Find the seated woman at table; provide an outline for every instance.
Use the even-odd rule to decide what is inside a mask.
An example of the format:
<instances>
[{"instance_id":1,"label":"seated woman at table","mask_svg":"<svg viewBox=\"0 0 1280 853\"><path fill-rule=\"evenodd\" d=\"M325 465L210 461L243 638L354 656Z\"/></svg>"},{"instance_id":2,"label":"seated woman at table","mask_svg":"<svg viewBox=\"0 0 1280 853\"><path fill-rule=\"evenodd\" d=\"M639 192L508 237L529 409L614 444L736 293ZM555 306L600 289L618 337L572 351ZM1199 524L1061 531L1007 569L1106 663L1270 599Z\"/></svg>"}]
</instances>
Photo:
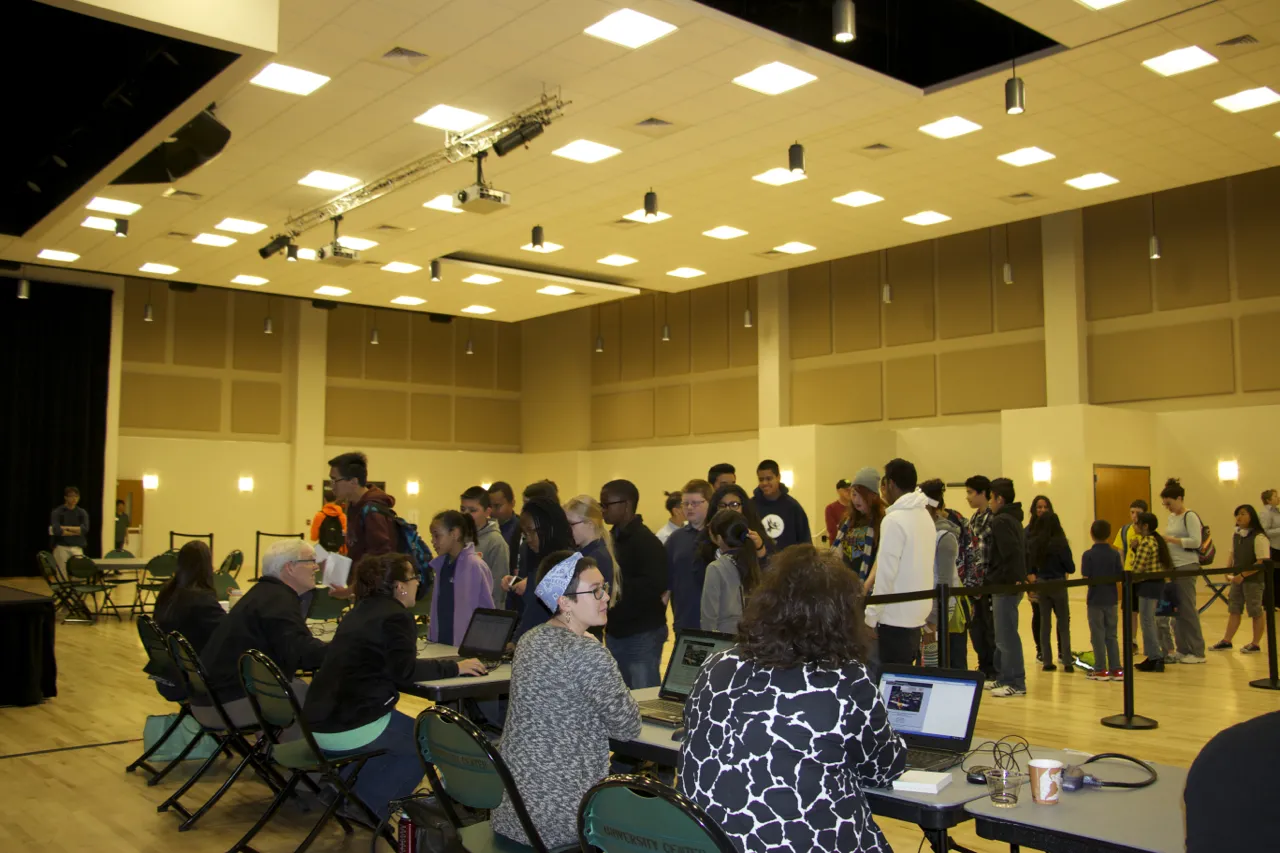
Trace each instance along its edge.
<instances>
[{"instance_id":1,"label":"seated woman at table","mask_svg":"<svg viewBox=\"0 0 1280 853\"><path fill-rule=\"evenodd\" d=\"M708 658L695 680L685 713L686 735L682 745L679 767L679 789L706 810L740 851L888 851L890 847L874 820L862 788L887 786L905 770L907 746L891 728L876 683L867 672L867 631L864 623L861 581L844 566L838 553L798 544L778 554L749 601L740 623L737 646Z\"/></svg>"},{"instance_id":2,"label":"seated woman at table","mask_svg":"<svg viewBox=\"0 0 1280 853\"><path fill-rule=\"evenodd\" d=\"M176 571L158 592L152 616L164 634L177 632L187 639L198 654L202 651L209 638L227 614L218 602L213 582L212 556L208 545L201 540L192 540L183 545L178 554ZM184 696L180 675L171 668L167 670L149 662L144 669L156 682L158 692L167 699L179 702Z\"/></svg>"},{"instance_id":3,"label":"seated woman at table","mask_svg":"<svg viewBox=\"0 0 1280 853\"><path fill-rule=\"evenodd\" d=\"M505 729L499 748L543 843L549 848L576 843L578 805L587 789L609 774L609 739L630 740L641 734L639 711L611 654L587 630L607 623L610 590L594 560L567 549L550 554L540 565L534 593L542 606L555 613L549 621L530 630L516 646ZM508 839L525 844L529 843L506 797L492 815L493 830Z\"/></svg>"},{"instance_id":4,"label":"seated woman at table","mask_svg":"<svg viewBox=\"0 0 1280 853\"><path fill-rule=\"evenodd\" d=\"M430 525L431 543L437 555L429 564L435 577L431 600L429 636L430 641L456 646L461 644L475 609L492 607L492 573L476 549L477 535L474 521L470 515L456 510L447 510L436 514Z\"/></svg>"},{"instance_id":5,"label":"seated woman at table","mask_svg":"<svg viewBox=\"0 0 1280 853\"><path fill-rule=\"evenodd\" d=\"M386 750L385 754L370 760L360 774L354 790L380 817L386 817L389 800L411 794L424 774L414 738L414 719L394 709L401 690L411 689L416 682L466 675L483 675L486 669L478 660L445 661L416 659L416 627L409 609L415 604L418 577L408 557L399 553L364 557L354 568L352 586L356 603L340 622L320 669L316 672L306 696L303 716L321 750L333 757L361 751Z\"/></svg>"}]
</instances>

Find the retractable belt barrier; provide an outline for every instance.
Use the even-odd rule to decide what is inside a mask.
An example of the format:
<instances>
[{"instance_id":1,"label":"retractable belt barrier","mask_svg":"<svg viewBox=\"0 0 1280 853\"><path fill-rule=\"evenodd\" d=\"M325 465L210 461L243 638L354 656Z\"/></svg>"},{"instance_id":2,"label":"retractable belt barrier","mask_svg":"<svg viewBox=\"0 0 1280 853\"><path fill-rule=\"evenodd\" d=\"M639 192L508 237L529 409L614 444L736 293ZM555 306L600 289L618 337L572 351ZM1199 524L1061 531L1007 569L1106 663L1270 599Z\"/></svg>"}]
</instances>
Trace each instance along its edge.
<instances>
[{"instance_id":1,"label":"retractable belt barrier","mask_svg":"<svg viewBox=\"0 0 1280 853\"><path fill-rule=\"evenodd\" d=\"M260 531L255 531L255 548L254 571L254 579L258 580L260 571L260 545L262 537L275 538L291 538L304 539L304 533L288 533L282 534Z\"/></svg>"}]
</instances>

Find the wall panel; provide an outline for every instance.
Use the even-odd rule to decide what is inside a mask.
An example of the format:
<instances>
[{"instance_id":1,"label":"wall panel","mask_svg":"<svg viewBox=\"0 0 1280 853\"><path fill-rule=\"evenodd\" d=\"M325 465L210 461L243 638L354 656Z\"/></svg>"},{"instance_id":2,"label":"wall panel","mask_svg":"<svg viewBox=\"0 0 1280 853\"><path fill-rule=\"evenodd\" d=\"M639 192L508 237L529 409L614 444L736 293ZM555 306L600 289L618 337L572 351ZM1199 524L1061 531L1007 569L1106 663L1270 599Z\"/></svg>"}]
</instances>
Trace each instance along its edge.
<instances>
[{"instance_id":1,"label":"wall panel","mask_svg":"<svg viewBox=\"0 0 1280 853\"><path fill-rule=\"evenodd\" d=\"M947 236L937 241L938 273L937 292L938 332L941 339L957 338L992 333L991 230L980 230Z\"/></svg>"},{"instance_id":2,"label":"wall panel","mask_svg":"<svg viewBox=\"0 0 1280 853\"><path fill-rule=\"evenodd\" d=\"M883 417L881 370L881 362L870 362L853 366L840 366L791 372L791 425L848 423L879 420Z\"/></svg>"},{"instance_id":3,"label":"wall panel","mask_svg":"<svg viewBox=\"0 0 1280 853\"><path fill-rule=\"evenodd\" d=\"M122 359L126 362L164 363L166 358L166 345L169 291L165 285L156 286L153 282L130 278L126 279L122 345ZM144 320L145 306L150 302L154 315L151 323Z\"/></svg>"},{"instance_id":4,"label":"wall panel","mask_svg":"<svg viewBox=\"0 0 1280 853\"><path fill-rule=\"evenodd\" d=\"M1099 404L1232 393L1234 389L1234 375L1231 319L1220 319L1201 322L1090 336L1088 343L1090 403ZM1135 381L1133 366L1151 366L1151 353L1170 353L1170 363L1141 371L1142 381Z\"/></svg>"},{"instance_id":5,"label":"wall panel","mask_svg":"<svg viewBox=\"0 0 1280 853\"><path fill-rule=\"evenodd\" d=\"M281 420L283 388L280 383L234 380L231 384L231 431L237 433L276 435L281 433Z\"/></svg>"},{"instance_id":6,"label":"wall panel","mask_svg":"<svg viewBox=\"0 0 1280 853\"><path fill-rule=\"evenodd\" d=\"M453 440L453 398L446 394L412 393L410 397L410 441L447 442ZM462 442L470 441L466 432L460 434L458 440Z\"/></svg>"},{"instance_id":7,"label":"wall panel","mask_svg":"<svg viewBox=\"0 0 1280 853\"><path fill-rule=\"evenodd\" d=\"M891 248L887 253L888 262L886 280L891 286L893 303L883 306L884 338L886 346L893 346L934 340L934 284L935 262L934 241L924 242Z\"/></svg>"},{"instance_id":8,"label":"wall panel","mask_svg":"<svg viewBox=\"0 0 1280 853\"><path fill-rule=\"evenodd\" d=\"M935 369L935 357L930 354L911 358L887 360L884 364L886 417L890 419L929 417L936 416Z\"/></svg>"},{"instance_id":9,"label":"wall panel","mask_svg":"<svg viewBox=\"0 0 1280 853\"><path fill-rule=\"evenodd\" d=\"M340 305L327 313L326 368L328 378L363 378L363 362L366 334L364 317L365 309L357 306Z\"/></svg>"},{"instance_id":10,"label":"wall panel","mask_svg":"<svg viewBox=\"0 0 1280 853\"><path fill-rule=\"evenodd\" d=\"M788 314L790 337L790 359L797 359L827 355L832 352L832 336L830 263L825 262L818 264L788 270Z\"/></svg>"},{"instance_id":11,"label":"wall panel","mask_svg":"<svg viewBox=\"0 0 1280 853\"><path fill-rule=\"evenodd\" d=\"M497 390L517 392L522 391L522 326L517 323L495 323L497 338Z\"/></svg>"},{"instance_id":12,"label":"wall panel","mask_svg":"<svg viewBox=\"0 0 1280 853\"><path fill-rule=\"evenodd\" d=\"M521 408L519 399L505 399L457 396L454 402L455 424L455 440L461 443L507 446L519 446L521 442Z\"/></svg>"},{"instance_id":13,"label":"wall panel","mask_svg":"<svg viewBox=\"0 0 1280 853\"><path fill-rule=\"evenodd\" d=\"M1238 329L1241 370L1241 391L1254 391L1280 389L1280 371L1275 367L1276 330L1280 328L1280 311L1263 314L1250 314L1240 317Z\"/></svg>"},{"instance_id":14,"label":"wall panel","mask_svg":"<svg viewBox=\"0 0 1280 853\"><path fill-rule=\"evenodd\" d=\"M756 330L758 326L758 309L756 301L756 278L728 283L729 319L729 333L730 367L756 366L758 360L758 342ZM752 322L751 328L745 327L746 312L749 308L751 312Z\"/></svg>"},{"instance_id":15,"label":"wall panel","mask_svg":"<svg viewBox=\"0 0 1280 853\"><path fill-rule=\"evenodd\" d=\"M689 293L666 294L655 301L653 336L655 342L655 375L660 377L682 375L690 373L691 334ZM660 341L664 317L671 330L671 339L668 343Z\"/></svg>"},{"instance_id":16,"label":"wall panel","mask_svg":"<svg viewBox=\"0 0 1280 853\"><path fill-rule=\"evenodd\" d=\"M455 327L461 324L459 320L446 324L432 322L427 315L413 314L410 321L411 337L411 381L418 384L454 385L453 339Z\"/></svg>"},{"instance_id":17,"label":"wall panel","mask_svg":"<svg viewBox=\"0 0 1280 853\"><path fill-rule=\"evenodd\" d=\"M999 247L1007 245L1007 256L1013 266L1014 284L1008 285L1003 284L1003 265L1006 255L999 251L993 253L992 279L995 295L996 328L1001 332L1029 328L1038 328L1044 326L1043 297L1043 265L1040 218L1009 223L1007 242L1003 228L994 230L995 243Z\"/></svg>"},{"instance_id":18,"label":"wall panel","mask_svg":"<svg viewBox=\"0 0 1280 853\"><path fill-rule=\"evenodd\" d=\"M406 312L368 310L364 319L367 325L364 348L365 378L376 381L407 382L409 377L410 315ZM371 343L371 332L376 327L379 334L377 345Z\"/></svg>"},{"instance_id":19,"label":"wall panel","mask_svg":"<svg viewBox=\"0 0 1280 853\"><path fill-rule=\"evenodd\" d=\"M691 327L693 331L691 350L691 369L694 373L726 369L730 366L729 351L729 340L728 287L723 283L689 291Z\"/></svg>"},{"instance_id":20,"label":"wall panel","mask_svg":"<svg viewBox=\"0 0 1280 853\"><path fill-rule=\"evenodd\" d=\"M621 381L634 381L653 379L655 366L655 349L654 320L655 296L651 294L643 294L629 299L619 306L620 312L621 360L620 375Z\"/></svg>"},{"instance_id":21,"label":"wall panel","mask_svg":"<svg viewBox=\"0 0 1280 853\"><path fill-rule=\"evenodd\" d=\"M408 393L404 391L344 387L330 385L326 390L326 416L325 433L326 437L404 440L408 438Z\"/></svg>"},{"instance_id":22,"label":"wall panel","mask_svg":"<svg viewBox=\"0 0 1280 853\"><path fill-rule=\"evenodd\" d=\"M1155 230L1161 239L1161 259L1152 264L1159 310L1167 310L1227 302L1230 297L1228 277L1227 186L1225 179L1181 187L1155 194Z\"/></svg>"},{"instance_id":23,"label":"wall panel","mask_svg":"<svg viewBox=\"0 0 1280 853\"><path fill-rule=\"evenodd\" d=\"M460 388L491 389L495 387L496 353L496 331L494 322L465 320L461 322L456 332L454 341L455 385ZM467 356L466 351L468 340L472 343L473 353Z\"/></svg>"},{"instance_id":24,"label":"wall panel","mask_svg":"<svg viewBox=\"0 0 1280 853\"><path fill-rule=\"evenodd\" d=\"M1151 262L1148 255L1148 239L1150 235L1149 196L1140 196L1087 207L1083 211L1083 232L1087 320L1094 320L1148 313L1152 311L1152 293Z\"/></svg>"},{"instance_id":25,"label":"wall panel","mask_svg":"<svg viewBox=\"0 0 1280 853\"><path fill-rule=\"evenodd\" d=\"M654 437L654 389L643 389L635 391L596 395L592 396L592 442L605 442L648 439Z\"/></svg>"},{"instance_id":26,"label":"wall panel","mask_svg":"<svg viewBox=\"0 0 1280 853\"><path fill-rule=\"evenodd\" d=\"M690 434L690 387L687 383L678 385L664 386L655 389L655 434L660 437L686 436Z\"/></svg>"},{"instance_id":27,"label":"wall panel","mask_svg":"<svg viewBox=\"0 0 1280 853\"><path fill-rule=\"evenodd\" d=\"M941 354L937 358L942 415L998 411L1002 410L1046 406L1045 365L1044 345L1042 341Z\"/></svg>"},{"instance_id":28,"label":"wall panel","mask_svg":"<svg viewBox=\"0 0 1280 853\"><path fill-rule=\"evenodd\" d=\"M691 429L694 434L710 434L756 430L758 426L757 380L755 376L719 379L692 383L690 390L690 413Z\"/></svg>"},{"instance_id":29,"label":"wall panel","mask_svg":"<svg viewBox=\"0 0 1280 853\"><path fill-rule=\"evenodd\" d=\"M1246 299L1280 295L1280 240L1276 239L1280 232L1280 166L1231 178L1232 220L1236 273L1239 298Z\"/></svg>"},{"instance_id":30,"label":"wall panel","mask_svg":"<svg viewBox=\"0 0 1280 853\"><path fill-rule=\"evenodd\" d=\"M297 306L292 300L272 299L263 294L248 292L235 292L233 296L233 323L232 332L233 368L239 370L251 370L275 373L282 373L284 344L287 332L293 328L292 319L296 316ZM272 318L273 334L267 335L263 333L264 320L269 314Z\"/></svg>"},{"instance_id":31,"label":"wall panel","mask_svg":"<svg viewBox=\"0 0 1280 853\"><path fill-rule=\"evenodd\" d=\"M881 312L881 253L873 252L831 261L832 326L834 331L834 350L839 353L878 349L881 344L880 316Z\"/></svg>"},{"instance_id":32,"label":"wall panel","mask_svg":"<svg viewBox=\"0 0 1280 853\"><path fill-rule=\"evenodd\" d=\"M121 381L120 427L128 428L186 430L216 432L221 431L221 381L214 378L138 373L124 371Z\"/></svg>"},{"instance_id":33,"label":"wall panel","mask_svg":"<svg viewBox=\"0 0 1280 853\"><path fill-rule=\"evenodd\" d=\"M172 292L172 303L174 311L173 334L173 364L214 368L224 368L227 360L227 323L230 292L214 288L202 287L191 293Z\"/></svg>"}]
</instances>

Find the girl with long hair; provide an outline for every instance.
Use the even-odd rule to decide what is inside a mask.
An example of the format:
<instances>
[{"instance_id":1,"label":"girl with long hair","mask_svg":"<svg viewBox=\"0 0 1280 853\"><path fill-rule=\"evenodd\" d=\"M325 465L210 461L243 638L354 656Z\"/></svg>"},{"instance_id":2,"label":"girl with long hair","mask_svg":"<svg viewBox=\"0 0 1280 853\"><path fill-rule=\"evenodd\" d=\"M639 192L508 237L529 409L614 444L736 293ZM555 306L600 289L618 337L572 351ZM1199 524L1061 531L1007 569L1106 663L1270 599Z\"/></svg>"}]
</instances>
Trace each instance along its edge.
<instances>
[{"instance_id":1,"label":"girl with long hair","mask_svg":"<svg viewBox=\"0 0 1280 853\"><path fill-rule=\"evenodd\" d=\"M1046 495L1036 495L1029 506L1030 514L1025 531L1025 537L1027 545L1027 564L1029 576L1035 574L1033 557L1031 551L1031 543L1039 526L1041 517L1055 512L1051 501ZM1030 591L1026 597L1032 608L1031 626L1036 649L1036 660L1046 664L1042 647L1041 630L1042 618L1038 592ZM1064 654L1069 655L1069 650L1065 652L1059 647L1060 655ZM1053 649L1049 646L1050 655ZM1047 663L1052 663L1051 657Z\"/></svg>"},{"instance_id":2,"label":"girl with long hair","mask_svg":"<svg viewBox=\"0 0 1280 853\"><path fill-rule=\"evenodd\" d=\"M885 514L885 505L878 491L880 475L876 469L868 467L858 471L851 488L851 501L848 513L838 528L833 548L839 552L846 566L854 571L869 586L871 582L871 572L878 550L880 526Z\"/></svg>"},{"instance_id":3,"label":"girl with long hair","mask_svg":"<svg viewBox=\"0 0 1280 853\"><path fill-rule=\"evenodd\" d=\"M748 535L755 545L757 557L763 564L776 547L774 542L766 532L759 514L753 502L742 487L735 484L724 484L715 490L709 503L708 519L713 518L720 510L730 510L740 513L746 521L749 530ZM708 529L704 529L698 543L700 558L709 563L716 559L718 547L711 541Z\"/></svg>"},{"instance_id":4,"label":"girl with long hair","mask_svg":"<svg viewBox=\"0 0 1280 853\"><path fill-rule=\"evenodd\" d=\"M700 621L702 630L734 634L737 630L746 601L759 583L761 574L755 543L750 536L751 531L746 518L735 510L723 509L716 513L708 527L709 535L717 550L715 559L708 565L701 598Z\"/></svg>"},{"instance_id":5,"label":"girl with long hair","mask_svg":"<svg viewBox=\"0 0 1280 853\"><path fill-rule=\"evenodd\" d=\"M1069 543L1057 514L1050 511L1041 515L1029 542L1028 582L1064 580L1076 570ZM1067 588L1038 592L1037 612L1040 616L1038 647L1049 653L1052 649L1052 626L1056 615L1057 621L1057 644L1063 669L1067 672L1074 672L1070 638L1070 611ZM1051 659L1043 659L1043 671L1053 671L1057 668Z\"/></svg>"},{"instance_id":6,"label":"girl with long hair","mask_svg":"<svg viewBox=\"0 0 1280 853\"><path fill-rule=\"evenodd\" d=\"M1232 550L1229 556L1228 567L1238 569L1236 573L1226 576L1230 584L1228 595L1228 619L1222 640L1209 648L1213 651L1229 650L1246 608L1252 621L1253 632L1252 641L1241 648L1243 654L1260 652L1260 643L1265 629L1263 609L1264 576L1258 565L1264 560L1270 559L1271 551L1267 533L1255 508L1247 504L1236 507L1234 514L1236 525L1232 540Z\"/></svg>"},{"instance_id":7,"label":"girl with long hair","mask_svg":"<svg viewBox=\"0 0 1280 853\"><path fill-rule=\"evenodd\" d=\"M596 499L587 495L579 495L564 503L563 508L570 527L575 548L579 553L594 560L610 587L610 607L615 606L622 596L622 582L621 573L615 571L616 558L611 535L604 521L602 507Z\"/></svg>"},{"instance_id":8,"label":"girl with long hair","mask_svg":"<svg viewBox=\"0 0 1280 853\"><path fill-rule=\"evenodd\" d=\"M566 514L555 497L539 495L526 500L520 511L520 525L529 554L527 568L534 574L549 554L565 550L575 550L573 534ZM530 630L551 618L552 612L535 597L533 577L508 578L511 591L522 598L521 620L515 635L517 640Z\"/></svg>"},{"instance_id":9,"label":"girl with long hair","mask_svg":"<svg viewBox=\"0 0 1280 853\"><path fill-rule=\"evenodd\" d=\"M1165 652L1162 648L1156 618L1156 611L1163 593L1166 581L1158 577L1136 583L1136 592L1139 602L1143 649L1146 659L1134 667L1138 670L1148 672L1164 672ZM1173 569L1173 563L1168 544L1158 531L1158 519L1152 512L1138 513L1134 526L1137 539L1129 544L1133 554L1132 567L1135 581L1144 574Z\"/></svg>"},{"instance_id":10,"label":"girl with long hair","mask_svg":"<svg viewBox=\"0 0 1280 853\"><path fill-rule=\"evenodd\" d=\"M437 556L429 563L435 578L432 593L428 640L456 646L461 644L475 610L491 607L493 602L492 573L476 550L477 532L472 515L456 510L445 510L434 516L430 525L432 546Z\"/></svg>"},{"instance_id":11,"label":"girl with long hair","mask_svg":"<svg viewBox=\"0 0 1280 853\"><path fill-rule=\"evenodd\" d=\"M161 588L157 595L152 616L165 635L176 631L186 638L198 654L227 614L219 604L213 582L212 556L208 545L200 540L193 540L184 544L178 553L176 572ZM155 681L159 694L172 701L179 701L185 697L181 676L174 668L161 666L148 661L143 670Z\"/></svg>"}]
</instances>

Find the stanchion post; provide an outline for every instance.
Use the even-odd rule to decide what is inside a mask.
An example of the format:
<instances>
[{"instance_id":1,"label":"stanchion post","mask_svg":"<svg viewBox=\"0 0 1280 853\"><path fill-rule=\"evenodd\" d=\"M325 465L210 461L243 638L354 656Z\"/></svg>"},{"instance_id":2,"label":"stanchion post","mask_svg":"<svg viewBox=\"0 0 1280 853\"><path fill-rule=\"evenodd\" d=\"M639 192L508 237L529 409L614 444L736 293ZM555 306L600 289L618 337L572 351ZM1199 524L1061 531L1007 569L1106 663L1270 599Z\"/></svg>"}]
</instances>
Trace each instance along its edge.
<instances>
[{"instance_id":1,"label":"stanchion post","mask_svg":"<svg viewBox=\"0 0 1280 853\"><path fill-rule=\"evenodd\" d=\"M945 582L937 584L936 588L938 609L937 614L936 630L938 646L938 667L945 669L950 667L948 621L948 613L950 598L949 586Z\"/></svg>"},{"instance_id":2,"label":"stanchion post","mask_svg":"<svg viewBox=\"0 0 1280 853\"><path fill-rule=\"evenodd\" d=\"M1133 636L1132 621L1133 589L1132 572L1126 570L1123 575L1121 614L1123 645L1122 658L1124 664L1123 679L1123 714L1104 717L1100 720L1101 724L1108 727L1130 729L1154 729L1158 727L1158 720L1135 714L1133 683L1134 674L1133 659Z\"/></svg>"},{"instance_id":3,"label":"stanchion post","mask_svg":"<svg viewBox=\"0 0 1280 853\"><path fill-rule=\"evenodd\" d=\"M1269 559L1262 562L1262 570L1264 577L1264 603L1269 671L1269 678L1252 680L1249 686L1261 689L1280 690L1280 673L1278 673L1276 628L1275 615L1275 563Z\"/></svg>"},{"instance_id":4,"label":"stanchion post","mask_svg":"<svg viewBox=\"0 0 1280 853\"><path fill-rule=\"evenodd\" d=\"M254 579L255 581L259 579L260 563L260 545L261 531L255 531L255 548L254 571Z\"/></svg>"}]
</instances>

